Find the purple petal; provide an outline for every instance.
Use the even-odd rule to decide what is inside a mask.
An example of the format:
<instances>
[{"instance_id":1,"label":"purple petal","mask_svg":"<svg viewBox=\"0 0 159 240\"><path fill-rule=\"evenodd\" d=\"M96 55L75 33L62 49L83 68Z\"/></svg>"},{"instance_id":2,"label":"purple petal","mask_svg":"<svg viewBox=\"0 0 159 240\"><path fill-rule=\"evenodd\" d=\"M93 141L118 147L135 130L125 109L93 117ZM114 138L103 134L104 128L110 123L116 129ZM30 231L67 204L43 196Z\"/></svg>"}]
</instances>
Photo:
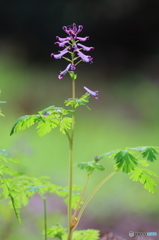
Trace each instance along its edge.
<instances>
[{"instance_id":1,"label":"purple petal","mask_svg":"<svg viewBox=\"0 0 159 240\"><path fill-rule=\"evenodd\" d=\"M60 79L62 79L64 75L68 72L71 66L71 62L70 65L69 63L65 70L59 72L61 73L58 75L59 80Z\"/></svg>"},{"instance_id":2,"label":"purple petal","mask_svg":"<svg viewBox=\"0 0 159 240\"><path fill-rule=\"evenodd\" d=\"M95 97L95 99L98 99L98 92L100 91L93 91L84 86L84 89L91 95Z\"/></svg>"},{"instance_id":3,"label":"purple petal","mask_svg":"<svg viewBox=\"0 0 159 240\"><path fill-rule=\"evenodd\" d=\"M82 47L84 51L89 51L94 49L94 47L88 47L82 44L78 43L76 44L81 47Z\"/></svg>"},{"instance_id":4,"label":"purple petal","mask_svg":"<svg viewBox=\"0 0 159 240\"><path fill-rule=\"evenodd\" d=\"M76 32L76 36L77 35L82 31L83 27L84 26L80 25L78 27L78 31Z\"/></svg>"},{"instance_id":5,"label":"purple petal","mask_svg":"<svg viewBox=\"0 0 159 240\"><path fill-rule=\"evenodd\" d=\"M71 38L70 37L62 38L58 37L60 36L56 36L56 39L61 42L65 41L69 41Z\"/></svg>"},{"instance_id":6,"label":"purple petal","mask_svg":"<svg viewBox=\"0 0 159 240\"><path fill-rule=\"evenodd\" d=\"M75 38L81 41L85 41L89 39L89 36L85 36L87 37L77 37Z\"/></svg>"},{"instance_id":7,"label":"purple petal","mask_svg":"<svg viewBox=\"0 0 159 240\"><path fill-rule=\"evenodd\" d=\"M59 74L58 77L60 79L64 78L62 77L64 76Z\"/></svg>"},{"instance_id":8,"label":"purple petal","mask_svg":"<svg viewBox=\"0 0 159 240\"><path fill-rule=\"evenodd\" d=\"M65 44L69 43L68 39L67 41L59 42L55 42L54 44L58 45L60 47L64 47Z\"/></svg>"},{"instance_id":9,"label":"purple petal","mask_svg":"<svg viewBox=\"0 0 159 240\"><path fill-rule=\"evenodd\" d=\"M79 50L77 50L77 53L79 57L81 57L84 62L88 62L92 63L92 59L94 59L92 57L84 54Z\"/></svg>"},{"instance_id":10,"label":"purple petal","mask_svg":"<svg viewBox=\"0 0 159 240\"><path fill-rule=\"evenodd\" d=\"M69 46L64 49L60 51L57 52L62 53L68 52Z\"/></svg>"},{"instance_id":11,"label":"purple petal","mask_svg":"<svg viewBox=\"0 0 159 240\"><path fill-rule=\"evenodd\" d=\"M76 67L76 65L74 65L70 63L70 65L69 63L65 70L59 72L61 73L58 75L59 80L60 79L64 78L63 77L69 70L74 71L75 71Z\"/></svg>"},{"instance_id":12,"label":"purple petal","mask_svg":"<svg viewBox=\"0 0 159 240\"><path fill-rule=\"evenodd\" d=\"M52 52L50 56L55 58L56 59L61 59L62 56L68 52L67 48L66 50L65 48L62 52L61 50L59 54L53 54Z\"/></svg>"},{"instance_id":13,"label":"purple petal","mask_svg":"<svg viewBox=\"0 0 159 240\"><path fill-rule=\"evenodd\" d=\"M62 30L63 29L68 35L69 33L69 31L66 26L63 26Z\"/></svg>"},{"instance_id":14,"label":"purple petal","mask_svg":"<svg viewBox=\"0 0 159 240\"><path fill-rule=\"evenodd\" d=\"M77 27L76 23L73 23L73 27L72 29L76 34L77 30Z\"/></svg>"},{"instance_id":15,"label":"purple petal","mask_svg":"<svg viewBox=\"0 0 159 240\"><path fill-rule=\"evenodd\" d=\"M68 33L73 39L76 35L74 31L73 30L69 30Z\"/></svg>"}]
</instances>

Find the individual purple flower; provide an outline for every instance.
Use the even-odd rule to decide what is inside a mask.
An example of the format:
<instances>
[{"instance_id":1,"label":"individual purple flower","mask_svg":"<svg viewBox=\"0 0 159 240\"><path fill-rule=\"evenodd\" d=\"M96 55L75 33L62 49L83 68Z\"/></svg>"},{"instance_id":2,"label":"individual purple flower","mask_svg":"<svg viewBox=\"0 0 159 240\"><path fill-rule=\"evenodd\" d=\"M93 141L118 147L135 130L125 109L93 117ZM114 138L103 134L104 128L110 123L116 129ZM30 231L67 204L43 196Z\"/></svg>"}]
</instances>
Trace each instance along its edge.
<instances>
[{"instance_id":1,"label":"individual purple flower","mask_svg":"<svg viewBox=\"0 0 159 240\"><path fill-rule=\"evenodd\" d=\"M80 25L79 24L78 29L76 32L76 35L80 33L83 29L83 27L84 26Z\"/></svg>"},{"instance_id":2,"label":"individual purple flower","mask_svg":"<svg viewBox=\"0 0 159 240\"><path fill-rule=\"evenodd\" d=\"M69 31L66 26L62 26L64 27L62 28L69 36Z\"/></svg>"},{"instance_id":3,"label":"individual purple flower","mask_svg":"<svg viewBox=\"0 0 159 240\"><path fill-rule=\"evenodd\" d=\"M92 57L84 54L79 50L77 50L77 53L80 58L85 62L89 62L92 63L92 59L94 59Z\"/></svg>"},{"instance_id":4,"label":"individual purple flower","mask_svg":"<svg viewBox=\"0 0 159 240\"><path fill-rule=\"evenodd\" d=\"M69 63L65 70L59 72L61 73L58 75L59 80L60 79L64 78L63 77L69 70L74 71L76 68L76 66L70 63L70 65Z\"/></svg>"},{"instance_id":5,"label":"individual purple flower","mask_svg":"<svg viewBox=\"0 0 159 240\"><path fill-rule=\"evenodd\" d=\"M50 56L55 58L56 59L62 59L60 58L68 52L68 49L67 48L61 51L60 52L59 54L54 54L52 52Z\"/></svg>"},{"instance_id":6,"label":"individual purple flower","mask_svg":"<svg viewBox=\"0 0 159 240\"><path fill-rule=\"evenodd\" d=\"M70 42L67 40L66 41L60 42L55 42L54 44L58 45L60 47L64 47L65 45L66 44Z\"/></svg>"},{"instance_id":7,"label":"individual purple flower","mask_svg":"<svg viewBox=\"0 0 159 240\"><path fill-rule=\"evenodd\" d=\"M65 41L69 41L71 38L70 37L62 38L58 37L60 36L56 36L56 39L61 42Z\"/></svg>"},{"instance_id":8,"label":"individual purple flower","mask_svg":"<svg viewBox=\"0 0 159 240\"><path fill-rule=\"evenodd\" d=\"M82 47L84 51L89 51L94 49L94 47L88 47L82 44L78 43L77 42L77 46L78 46Z\"/></svg>"},{"instance_id":9,"label":"individual purple flower","mask_svg":"<svg viewBox=\"0 0 159 240\"><path fill-rule=\"evenodd\" d=\"M76 37L75 39L79 40L80 41L85 41L89 39L89 36L85 36L87 37Z\"/></svg>"},{"instance_id":10,"label":"individual purple flower","mask_svg":"<svg viewBox=\"0 0 159 240\"><path fill-rule=\"evenodd\" d=\"M98 92L100 91L93 91L84 86L84 89L91 95L95 97L95 99L98 99Z\"/></svg>"}]
</instances>

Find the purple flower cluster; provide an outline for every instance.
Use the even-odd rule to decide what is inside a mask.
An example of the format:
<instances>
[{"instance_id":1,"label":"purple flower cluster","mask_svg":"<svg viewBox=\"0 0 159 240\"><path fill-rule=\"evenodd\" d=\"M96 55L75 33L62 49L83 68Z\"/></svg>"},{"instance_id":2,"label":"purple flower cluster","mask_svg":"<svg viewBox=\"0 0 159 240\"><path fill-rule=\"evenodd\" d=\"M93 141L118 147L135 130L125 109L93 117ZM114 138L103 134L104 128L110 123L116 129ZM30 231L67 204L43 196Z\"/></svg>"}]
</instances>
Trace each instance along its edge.
<instances>
[{"instance_id":1,"label":"purple flower cluster","mask_svg":"<svg viewBox=\"0 0 159 240\"><path fill-rule=\"evenodd\" d=\"M79 42L79 41L83 42L89 39L89 37L88 36L84 37L78 37L77 35L82 31L83 27L82 25L77 26L74 22L71 28L69 27L63 26L63 29L68 36L64 38L62 38L58 36L56 36L56 39L59 41L54 43L60 47L64 47L64 49L57 54L51 53L51 57L55 57L53 58L58 59L64 58L71 63L68 64L65 70L59 72L61 73L58 76L59 79L62 79L65 74L69 71L73 71L73 73L76 69L77 64L81 62L81 61L89 63L92 63L93 58L91 56L87 55L84 54L81 50L85 51L89 51L94 49L94 47L88 47L80 43ZM65 58L64 55L68 53L70 53L71 57L71 59ZM75 61L78 60L78 61L76 64Z\"/></svg>"}]
</instances>

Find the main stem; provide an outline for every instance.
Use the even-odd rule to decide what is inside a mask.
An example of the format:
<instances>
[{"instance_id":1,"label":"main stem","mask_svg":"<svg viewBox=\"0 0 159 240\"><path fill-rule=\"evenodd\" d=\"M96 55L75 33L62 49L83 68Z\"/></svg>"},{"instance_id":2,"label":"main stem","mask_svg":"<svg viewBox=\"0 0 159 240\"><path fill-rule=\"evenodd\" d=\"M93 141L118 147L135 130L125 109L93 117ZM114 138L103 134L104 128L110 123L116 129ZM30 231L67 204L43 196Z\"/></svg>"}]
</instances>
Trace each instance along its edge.
<instances>
[{"instance_id":1,"label":"main stem","mask_svg":"<svg viewBox=\"0 0 159 240\"><path fill-rule=\"evenodd\" d=\"M72 235L73 229L71 226L72 214L72 187L73 181L72 183L73 173L72 169L73 163L73 147L74 133L75 117L73 113L72 118L72 130L70 139L69 144L69 191L68 200L69 198L68 203L68 238L66 239L70 240L72 239ZM75 102L75 80L72 80L72 97Z\"/></svg>"},{"instance_id":2,"label":"main stem","mask_svg":"<svg viewBox=\"0 0 159 240\"><path fill-rule=\"evenodd\" d=\"M47 219L46 206L46 198L43 198L44 212L44 228L45 236L45 240L47 240Z\"/></svg>"}]
</instances>

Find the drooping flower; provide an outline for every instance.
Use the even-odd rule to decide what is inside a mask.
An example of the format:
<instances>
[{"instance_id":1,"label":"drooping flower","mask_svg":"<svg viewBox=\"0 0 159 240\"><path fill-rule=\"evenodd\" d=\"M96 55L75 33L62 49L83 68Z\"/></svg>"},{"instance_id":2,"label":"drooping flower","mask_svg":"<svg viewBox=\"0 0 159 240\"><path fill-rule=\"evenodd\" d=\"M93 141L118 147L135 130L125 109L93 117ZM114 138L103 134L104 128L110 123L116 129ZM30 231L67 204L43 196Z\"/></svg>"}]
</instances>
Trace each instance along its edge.
<instances>
[{"instance_id":1,"label":"drooping flower","mask_svg":"<svg viewBox=\"0 0 159 240\"><path fill-rule=\"evenodd\" d=\"M70 37L62 38L58 37L60 36L56 36L56 39L61 42L65 41L69 41L71 38Z\"/></svg>"},{"instance_id":2,"label":"drooping flower","mask_svg":"<svg viewBox=\"0 0 159 240\"><path fill-rule=\"evenodd\" d=\"M70 65L69 63L65 70L61 71L58 77L60 80L69 70L73 72L76 70L76 67L81 61L89 63L92 63L93 58L92 57L81 52L81 50L88 51L89 51L95 48L91 47L88 47L84 45L79 43L79 41L82 41L83 42L89 39L89 37L88 36L84 37L78 37L77 35L82 31L83 27L82 25L77 26L74 22L71 27L63 26L63 29L68 36L64 38L60 38L59 36L56 36L56 39L60 42L56 42L54 43L60 47L65 47L65 49L61 51L60 50L58 54L51 53L51 57L54 57L55 59L59 59L63 58L72 63ZM70 53L71 57L69 60L69 58L65 58L64 56L66 53Z\"/></svg>"},{"instance_id":3,"label":"drooping flower","mask_svg":"<svg viewBox=\"0 0 159 240\"><path fill-rule=\"evenodd\" d=\"M87 37L76 37L77 40L81 41L85 41L89 39L89 36L85 36Z\"/></svg>"},{"instance_id":4,"label":"drooping flower","mask_svg":"<svg viewBox=\"0 0 159 240\"><path fill-rule=\"evenodd\" d=\"M78 43L77 42L77 46L79 46L85 51L89 51L94 49L94 47L88 47L82 44Z\"/></svg>"},{"instance_id":5,"label":"drooping flower","mask_svg":"<svg viewBox=\"0 0 159 240\"><path fill-rule=\"evenodd\" d=\"M76 66L70 63L70 65L69 63L65 70L59 72L61 73L58 75L59 80L60 79L64 78L63 77L69 70L74 71L76 68Z\"/></svg>"},{"instance_id":6,"label":"drooping flower","mask_svg":"<svg viewBox=\"0 0 159 240\"><path fill-rule=\"evenodd\" d=\"M100 91L93 91L84 86L84 89L91 95L95 97L95 99L98 99L98 92Z\"/></svg>"},{"instance_id":7,"label":"drooping flower","mask_svg":"<svg viewBox=\"0 0 159 240\"><path fill-rule=\"evenodd\" d=\"M50 56L55 58L56 59L62 59L60 58L68 52L68 49L65 49L59 52L61 53L58 54L53 54L52 52Z\"/></svg>"},{"instance_id":8,"label":"drooping flower","mask_svg":"<svg viewBox=\"0 0 159 240\"><path fill-rule=\"evenodd\" d=\"M58 45L60 47L64 47L65 45L66 44L70 42L67 40L66 41L60 42L55 42L54 44Z\"/></svg>"},{"instance_id":9,"label":"drooping flower","mask_svg":"<svg viewBox=\"0 0 159 240\"><path fill-rule=\"evenodd\" d=\"M80 58L81 56L81 58L84 62L88 62L92 63L92 59L94 59L92 57L84 54L79 50L77 50L77 53Z\"/></svg>"}]
</instances>

